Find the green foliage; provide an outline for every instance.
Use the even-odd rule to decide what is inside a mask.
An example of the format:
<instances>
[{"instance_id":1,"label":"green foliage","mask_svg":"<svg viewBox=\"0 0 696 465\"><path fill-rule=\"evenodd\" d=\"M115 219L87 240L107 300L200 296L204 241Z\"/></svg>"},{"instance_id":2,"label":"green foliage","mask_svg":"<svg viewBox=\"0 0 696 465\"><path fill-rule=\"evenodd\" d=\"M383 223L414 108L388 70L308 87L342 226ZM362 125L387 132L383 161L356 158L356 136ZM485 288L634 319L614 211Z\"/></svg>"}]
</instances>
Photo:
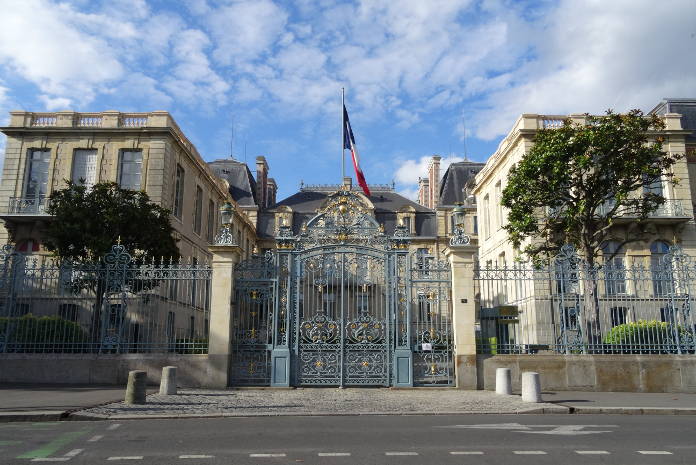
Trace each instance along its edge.
<instances>
[{"instance_id":1,"label":"green foliage","mask_svg":"<svg viewBox=\"0 0 696 465\"><path fill-rule=\"evenodd\" d=\"M8 335L6 342L11 350L12 344L35 346L32 351L37 352L50 352L54 350L61 352L65 352L70 350L81 351L80 344L88 342L88 334L79 324L56 316L47 316L37 317L31 314L27 314L20 317L0 317L0 335ZM28 348L23 348L22 352L26 352Z\"/></svg>"},{"instance_id":2,"label":"green foliage","mask_svg":"<svg viewBox=\"0 0 696 465\"><path fill-rule=\"evenodd\" d=\"M625 243L640 239L643 233L643 221L665 201L664 197L656 193L643 190L661 179L672 179L671 168L680 156L663 152L661 136L654 137L656 132L664 128L662 120L654 114L646 118L640 110L633 110L626 114L616 114L610 111L603 117L586 116L586 124L582 125L566 120L562 127L555 129L541 129L536 134L533 146L517 165L512 167L508 176L508 183L503 191L501 204L509 210L508 223L505 227L513 244L517 247L526 244L523 250L531 259L555 254L563 243L572 243L591 264L599 254L602 245L609 237L611 227L618 216L628 215L636 219L628 236L620 241Z\"/></svg>"},{"instance_id":3,"label":"green foliage","mask_svg":"<svg viewBox=\"0 0 696 465\"><path fill-rule=\"evenodd\" d=\"M169 218L169 211L151 202L148 195L144 192L122 189L115 183L97 183L89 190L83 185L67 181L67 188L52 192L50 205L46 211L56 219L50 222L46 232L47 238L45 244L47 248L61 258L78 261L96 261L108 253L118 240L135 259L147 256L158 258L162 257L178 259L179 255Z\"/></svg>"},{"instance_id":4,"label":"green foliage","mask_svg":"<svg viewBox=\"0 0 696 465\"><path fill-rule=\"evenodd\" d=\"M667 351L663 348L656 347L661 345L668 346L676 344L675 337L675 326L669 323L653 320L649 321L645 320L639 320L636 322L632 322L619 325L612 328L603 340L604 344L621 346L618 352L629 353L657 353ZM693 340L693 335L682 326L678 326L676 329L679 333L680 341ZM676 351L676 348L669 352Z\"/></svg>"}]
</instances>

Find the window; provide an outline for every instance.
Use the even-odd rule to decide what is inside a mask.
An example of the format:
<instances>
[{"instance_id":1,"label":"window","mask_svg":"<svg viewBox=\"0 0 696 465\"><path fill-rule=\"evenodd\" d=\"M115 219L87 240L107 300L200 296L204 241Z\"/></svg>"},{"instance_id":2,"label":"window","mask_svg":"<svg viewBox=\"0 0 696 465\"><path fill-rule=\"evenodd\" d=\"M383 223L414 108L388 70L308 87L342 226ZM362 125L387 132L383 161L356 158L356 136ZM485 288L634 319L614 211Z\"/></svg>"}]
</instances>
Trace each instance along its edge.
<instances>
[{"instance_id":1,"label":"window","mask_svg":"<svg viewBox=\"0 0 696 465\"><path fill-rule=\"evenodd\" d=\"M604 262L606 291L606 295L626 294L626 282L625 255L623 250L619 249L619 243L615 241L607 241L602 248L605 259Z\"/></svg>"},{"instance_id":2,"label":"window","mask_svg":"<svg viewBox=\"0 0 696 465\"><path fill-rule=\"evenodd\" d=\"M46 197L47 193L48 175L48 170L50 155L50 150L31 150L29 155L26 180L24 190L24 197L42 200Z\"/></svg>"},{"instance_id":3,"label":"window","mask_svg":"<svg viewBox=\"0 0 696 465\"><path fill-rule=\"evenodd\" d=\"M175 312L169 311L167 315L166 330L166 336L167 340L171 345L175 340Z\"/></svg>"},{"instance_id":4,"label":"window","mask_svg":"<svg viewBox=\"0 0 696 465\"><path fill-rule=\"evenodd\" d=\"M194 220L193 229L196 234L201 234L202 213L203 193L201 186L197 186L196 189L195 205L194 216Z\"/></svg>"},{"instance_id":5,"label":"window","mask_svg":"<svg viewBox=\"0 0 696 465\"><path fill-rule=\"evenodd\" d=\"M189 339L193 339L195 336L195 318L194 316L190 316L189 321Z\"/></svg>"},{"instance_id":6,"label":"window","mask_svg":"<svg viewBox=\"0 0 696 465\"><path fill-rule=\"evenodd\" d=\"M651 257L651 268L654 296L663 296L672 293L674 288L672 269L669 263L665 263L664 257L669 251L670 245L664 241L655 241L650 245Z\"/></svg>"},{"instance_id":7,"label":"window","mask_svg":"<svg viewBox=\"0 0 696 465\"><path fill-rule=\"evenodd\" d=\"M486 239L490 238L490 233L491 229L490 224L490 212L489 208L490 208L489 196L487 194L484 198L483 206L484 222L484 234Z\"/></svg>"},{"instance_id":8,"label":"window","mask_svg":"<svg viewBox=\"0 0 696 465\"><path fill-rule=\"evenodd\" d=\"M198 288L198 275L197 270L198 260L194 257L192 260L192 266L193 270L191 278L192 285L191 286L191 292L190 303L192 307L196 307Z\"/></svg>"},{"instance_id":9,"label":"window","mask_svg":"<svg viewBox=\"0 0 696 465\"><path fill-rule=\"evenodd\" d=\"M563 323L565 329L570 330L575 330L579 329L578 326L578 312L576 307L572 306L573 307L564 307L564 319Z\"/></svg>"},{"instance_id":10,"label":"window","mask_svg":"<svg viewBox=\"0 0 696 465\"><path fill-rule=\"evenodd\" d=\"M209 200L208 208L207 225L207 239L211 244L214 240L215 230L215 213L216 209L213 200Z\"/></svg>"},{"instance_id":11,"label":"window","mask_svg":"<svg viewBox=\"0 0 696 465\"><path fill-rule=\"evenodd\" d=\"M185 173L183 169L178 163L176 167L175 189L174 204L173 213L176 218L182 219L183 208L184 188Z\"/></svg>"},{"instance_id":12,"label":"window","mask_svg":"<svg viewBox=\"0 0 696 465\"><path fill-rule=\"evenodd\" d=\"M402 218L402 224L409 233L411 232L411 219L409 216L405 216L403 217Z\"/></svg>"},{"instance_id":13,"label":"window","mask_svg":"<svg viewBox=\"0 0 696 465\"><path fill-rule=\"evenodd\" d=\"M673 308L669 307L665 307L660 309L660 318L661 322L670 323L670 324L675 322L675 316Z\"/></svg>"},{"instance_id":14,"label":"window","mask_svg":"<svg viewBox=\"0 0 696 465\"><path fill-rule=\"evenodd\" d=\"M121 153L119 183L120 187L124 189L140 190L141 186L142 154L141 150L123 150Z\"/></svg>"},{"instance_id":15,"label":"window","mask_svg":"<svg viewBox=\"0 0 696 465\"><path fill-rule=\"evenodd\" d=\"M477 216L473 216L473 234L478 234L478 220Z\"/></svg>"},{"instance_id":16,"label":"window","mask_svg":"<svg viewBox=\"0 0 696 465\"><path fill-rule=\"evenodd\" d=\"M645 194L652 193L660 196L664 196L664 192L662 180L661 178L655 180L649 184L644 184L643 189ZM645 177L643 182L647 183L647 179Z\"/></svg>"},{"instance_id":17,"label":"window","mask_svg":"<svg viewBox=\"0 0 696 465\"><path fill-rule=\"evenodd\" d=\"M96 183L97 175L97 150L74 150L71 180L75 183L82 184L88 188L90 188Z\"/></svg>"},{"instance_id":18,"label":"window","mask_svg":"<svg viewBox=\"0 0 696 465\"><path fill-rule=\"evenodd\" d=\"M78 320L78 305L74 304L59 304L59 317L64 320L75 322Z\"/></svg>"},{"instance_id":19,"label":"window","mask_svg":"<svg viewBox=\"0 0 696 465\"><path fill-rule=\"evenodd\" d=\"M495 186L495 199L496 223L498 228L501 228L503 224L502 209L501 201L502 199L502 194L501 181L498 181Z\"/></svg>"},{"instance_id":20,"label":"window","mask_svg":"<svg viewBox=\"0 0 696 465\"><path fill-rule=\"evenodd\" d=\"M624 307L613 307L610 309L611 323L612 327L618 326L626 323L627 319L626 320L627 314L627 309Z\"/></svg>"}]
</instances>

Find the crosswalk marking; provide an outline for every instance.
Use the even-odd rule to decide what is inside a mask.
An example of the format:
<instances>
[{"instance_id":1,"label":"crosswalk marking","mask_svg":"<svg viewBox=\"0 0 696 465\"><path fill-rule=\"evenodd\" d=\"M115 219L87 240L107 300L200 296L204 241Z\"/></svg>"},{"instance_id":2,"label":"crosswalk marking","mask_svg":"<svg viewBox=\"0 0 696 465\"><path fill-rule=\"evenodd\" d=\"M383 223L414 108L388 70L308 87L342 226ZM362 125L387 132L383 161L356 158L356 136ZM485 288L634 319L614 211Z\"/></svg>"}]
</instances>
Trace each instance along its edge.
<instances>
[{"instance_id":1,"label":"crosswalk marking","mask_svg":"<svg viewBox=\"0 0 696 465\"><path fill-rule=\"evenodd\" d=\"M98 441L104 437L103 435L96 435L92 437L86 442L94 442Z\"/></svg>"},{"instance_id":2,"label":"crosswalk marking","mask_svg":"<svg viewBox=\"0 0 696 465\"><path fill-rule=\"evenodd\" d=\"M600 450L578 450L574 451L578 454L585 455L596 455L609 454L609 452L608 451Z\"/></svg>"},{"instance_id":3,"label":"crosswalk marking","mask_svg":"<svg viewBox=\"0 0 696 465\"><path fill-rule=\"evenodd\" d=\"M638 453L645 455L672 455L672 452L660 450L648 451L640 451L639 449Z\"/></svg>"},{"instance_id":4,"label":"crosswalk marking","mask_svg":"<svg viewBox=\"0 0 696 465\"><path fill-rule=\"evenodd\" d=\"M35 458L30 461L34 462L61 462L70 460L70 457L44 457L42 458Z\"/></svg>"},{"instance_id":5,"label":"crosswalk marking","mask_svg":"<svg viewBox=\"0 0 696 465\"><path fill-rule=\"evenodd\" d=\"M482 455L485 453L481 451L451 451L450 454L453 455Z\"/></svg>"},{"instance_id":6,"label":"crosswalk marking","mask_svg":"<svg viewBox=\"0 0 696 465\"><path fill-rule=\"evenodd\" d=\"M548 453L544 451L534 450L525 450L523 451L513 451L514 454L519 455L545 455Z\"/></svg>"},{"instance_id":7,"label":"crosswalk marking","mask_svg":"<svg viewBox=\"0 0 696 465\"><path fill-rule=\"evenodd\" d=\"M258 457L262 458L273 457L284 457L287 455L284 453L261 453L259 454L250 454L250 457Z\"/></svg>"},{"instance_id":8,"label":"crosswalk marking","mask_svg":"<svg viewBox=\"0 0 696 465\"><path fill-rule=\"evenodd\" d=\"M84 449L74 449L63 455L66 457L70 457L70 458L78 455L82 452L83 452Z\"/></svg>"},{"instance_id":9,"label":"crosswalk marking","mask_svg":"<svg viewBox=\"0 0 696 465\"><path fill-rule=\"evenodd\" d=\"M390 456L415 456L420 455L416 452L385 452L385 455Z\"/></svg>"},{"instance_id":10,"label":"crosswalk marking","mask_svg":"<svg viewBox=\"0 0 696 465\"><path fill-rule=\"evenodd\" d=\"M335 453L318 453L318 456L323 457L333 457L346 456L350 456L351 454L352 453L337 452Z\"/></svg>"},{"instance_id":11,"label":"crosswalk marking","mask_svg":"<svg viewBox=\"0 0 696 465\"><path fill-rule=\"evenodd\" d=\"M108 461L125 460L142 460L144 456L115 456L113 457L108 457L107 459Z\"/></svg>"},{"instance_id":12,"label":"crosswalk marking","mask_svg":"<svg viewBox=\"0 0 696 465\"><path fill-rule=\"evenodd\" d=\"M182 459L195 459L210 458L214 458L214 456L212 455L180 455L179 458Z\"/></svg>"}]
</instances>

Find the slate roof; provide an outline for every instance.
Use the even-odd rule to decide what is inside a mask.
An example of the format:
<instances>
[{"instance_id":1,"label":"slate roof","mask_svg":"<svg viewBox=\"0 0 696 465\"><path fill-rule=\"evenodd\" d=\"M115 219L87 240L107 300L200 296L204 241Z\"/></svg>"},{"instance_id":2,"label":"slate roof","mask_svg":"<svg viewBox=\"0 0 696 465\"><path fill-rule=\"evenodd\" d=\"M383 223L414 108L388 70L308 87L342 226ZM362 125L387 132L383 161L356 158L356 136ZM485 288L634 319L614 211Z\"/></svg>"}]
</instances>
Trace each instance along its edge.
<instances>
[{"instance_id":1,"label":"slate roof","mask_svg":"<svg viewBox=\"0 0 696 465\"><path fill-rule=\"evenodd\" d=\"M435 212L393 191L387 190L375 190L371 189L370 201L375 205L375 216L378 222L384 225L386 235L393 234L396 226L397 212L405 206L412 206L416 212L415 227L417 236L433 237L437 235L436 220ZM316 191L307 189L302 190L276 203L269 209L275 209L281 206L289 206L293 211L293 230L295 234L299 233L301 226L315 216L317 211L331 192L326 190ZM259 216L257 232L261 237L273 237L275 229L274 213L270 212L262 212Z\"/></svg>"},{"instance_id":2,"label":"slate roof","mask_svg":"<svg viewBox=\"0 0 696 465\"><path fill-rule=\"evenodd\" d=\"M215 173L219 177L226 180L229 184L229 192L233 199L241 206L253 207L258 205L256 197L256 182L251 172L245 163L231 159L220 159L207 163Z\"/></svg>"},{"instance_id":3,"label":"slate roof","mask_svg":"<svg viewBox=\"0 0 696 465\"><path fill-rule=\"evenodd\" d=\"M485 165L485 163L469 161L463 161L450 164L444 175L440 184L439 201L438 205L443 206L449 206L453 205L457 202L465 202L467 194L464 192L464 188L469 181L473 182L475 176Z\"/></svg>"},{"instance_id":4,"label":"slate roof","mask_svg":"<svg viewBox=\"0 0 696 465\"><path fill-rule=\"evenodd\" d=\"M696 98L665 98L649 113L654 114L663 115L666 113L678 113L682 115L681 120L682 129L689 129L693 131L691 134L686 137L686 143L696 143Z\"/></svg>"}]
</instances>

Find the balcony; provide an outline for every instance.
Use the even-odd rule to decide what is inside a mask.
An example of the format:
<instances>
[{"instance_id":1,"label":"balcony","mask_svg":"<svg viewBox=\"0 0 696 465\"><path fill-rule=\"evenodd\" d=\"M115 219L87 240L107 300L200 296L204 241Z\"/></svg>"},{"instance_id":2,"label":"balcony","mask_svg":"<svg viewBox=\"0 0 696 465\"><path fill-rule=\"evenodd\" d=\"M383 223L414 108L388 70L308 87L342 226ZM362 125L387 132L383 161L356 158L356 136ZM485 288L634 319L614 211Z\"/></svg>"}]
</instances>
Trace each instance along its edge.
<instances>
[{"instance_id":1,"label":"balcony","mask_svg":"<svg viewBox=\"0 0 696 465\"><path fill-rule=\"evenodd\" d=\"M10 197L7 209L0 214L0 218L7 221L20 222L28 222L51 217L46 211L51 201L48 197Z\"/></svg>"},{"instance_id":2,"label":"balcony","mask_svg":"<svg viewBox=\"0 0 696 465\"><path fill-rule=\"evenodd\" d=\"M661 220L668 222L674 220L681 221L685 221L690 218L684 208L681 200L675 199L666 199L664 204L663 204L657 209L649 214L648 218L652 220ZM624 222L631 221L639 216L633 212L629 213L623 213L623 215L619 209L617 220L624 220ZM608 203L601 206L597 211L598 214L605 215L613 208L612 204Z\"/></svg>"}]
</instances>

